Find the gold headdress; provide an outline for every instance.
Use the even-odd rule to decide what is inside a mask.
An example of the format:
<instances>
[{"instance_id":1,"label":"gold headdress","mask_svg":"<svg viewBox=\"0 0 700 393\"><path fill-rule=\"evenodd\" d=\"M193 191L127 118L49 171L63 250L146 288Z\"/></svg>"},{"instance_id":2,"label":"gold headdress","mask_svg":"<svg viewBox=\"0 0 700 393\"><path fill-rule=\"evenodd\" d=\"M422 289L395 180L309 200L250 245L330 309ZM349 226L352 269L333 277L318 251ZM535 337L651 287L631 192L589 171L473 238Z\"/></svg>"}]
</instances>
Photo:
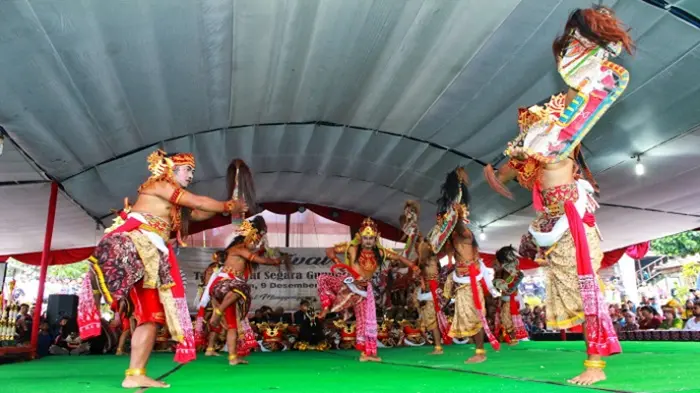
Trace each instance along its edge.
<instances>
[{"instance_id":1,"label":"gold headdress","mask_svg":"<svg viewBox=\"0 0 700 393\"><path fill-rule=\"evenodd\" d=\"M167 157L165 151L158 149L149 155L147 159L149 171L152 173L152 177L157 177L168 176L172 175L172 171L174 166L172 159Z\"/></svg>"},{"instance_id":2,"label":"gold headdress","mask_svg":"<svg viewBox=\"0 0 700 393\"><path fill-rule=\"evenodd\" d=\"M244 244L248 245L252 243L257 244L261 239L261 235L249 220L244 220L238 229L239 234L245 237Z\"/></svg>"},{"instance_id":3,"label":"gold headdress","mask_svg":"<svg viewBox=\"0 0 700 393\"><path fill-rule=\"evenodd\" d=\"M363 220L359 229L358 234L363 237L378 237L379 233L378 228L376 224L371 218L368 217Z\"/></svg>"},{"instance_id":4,"label":"gold headdress","mask_svg":"<svg viewBox=\"0 0 700 393\"><path fill-rule=\"evenodd\" d=\"M165 151L158 149L149 155L147 159L148 165L148 169L152 174L150 178L141 186L139 190L143 189L154 182L159 181L168 181L179 187L173 180L173 171L176 166L180 166L187 165L195 168L196 163L194 157L191 153L179 153L169 157Z\"/></svg>"},{"instance_id":5,"label":"gold headdress","mask_svg":"<svg viewBox=\"0 0 700 393\"><path fill-rule=\"evenodd\" d=\"M195 166L194 156L190 153L181 153L168 157L166 152L159 148L147 157L148 169L152 174L138 189L139 193L158 182L165 182L169 183L175 187L175 191L169 200L172 204L170 213L171 219L172 229L177 235L177 240L180 245L185 246L185 244L182 240L180 230L182 226L182 217L180 207L177 202L183 191L181 186L175 181L173 171L175 166L188 165L194 168Z\"/></svg>"},{"instance_id":6,"label":"gold headdress","mask_svg":"<svg viewBox=\"0 0 700 393\"><path fill-rule=\"evenodd\" d=\"M139 188L139 192L140 192L157 182L161 181L165 181L172 184L178 188L181 188L175 181L173 177L173 170L175 165L172 159L168 157L166 152L160 149L158 149L150 154L147 159L148 169L151 173L151 175Z\"/></svg>"}]
</instances>

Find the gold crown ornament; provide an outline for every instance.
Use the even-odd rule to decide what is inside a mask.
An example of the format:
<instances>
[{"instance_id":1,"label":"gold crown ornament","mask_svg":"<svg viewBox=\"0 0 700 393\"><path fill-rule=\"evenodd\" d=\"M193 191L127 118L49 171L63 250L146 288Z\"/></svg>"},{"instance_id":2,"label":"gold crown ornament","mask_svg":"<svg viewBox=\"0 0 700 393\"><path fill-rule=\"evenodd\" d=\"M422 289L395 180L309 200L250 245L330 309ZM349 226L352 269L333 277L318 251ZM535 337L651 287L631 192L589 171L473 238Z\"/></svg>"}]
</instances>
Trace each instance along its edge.
<instances>
[{"instance_id":1,"label":"gold crown ornament","mask_svg":"<svg viewBox=\"0 0 700 393\"><path fill-rule=\"evenodd\" d=\"M254 243L255 244L260 241L261 237L257 229L253 226L251 222L245 219L239 227L238 231L240 235L244 236L246 244Z\"/></svg>"},{"instance_id":2,"label":"gold crown ornament","mask_svg":"<svg viewBox=\"0 0 700 393\"><path fill-rule=\"evenodd\" d=\"M371 218L367 217L362 222L358 232L362 237L377 237L379 234L378 228L375 222Z\"/></svg>"}]
</instances>

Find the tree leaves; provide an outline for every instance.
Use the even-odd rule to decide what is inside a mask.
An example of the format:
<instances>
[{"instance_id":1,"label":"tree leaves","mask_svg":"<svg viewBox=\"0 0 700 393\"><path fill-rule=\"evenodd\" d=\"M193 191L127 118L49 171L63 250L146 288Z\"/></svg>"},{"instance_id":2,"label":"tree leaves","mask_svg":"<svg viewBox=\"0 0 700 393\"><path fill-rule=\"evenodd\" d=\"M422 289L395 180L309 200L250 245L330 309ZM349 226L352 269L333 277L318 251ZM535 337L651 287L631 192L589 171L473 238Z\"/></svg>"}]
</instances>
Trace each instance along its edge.
<instances>
[{"instance_id":1,"label":"tree leaves","mask_svg":"<svg viewBox=\"0 0 700 393\"><path fill-rule=\"evenodd\" d=\"M684 257L700 253L700 232L696 231L689 231L655 240L651 242L651 247L654 252L660 255Z\"/></svg>"}]
</instances>

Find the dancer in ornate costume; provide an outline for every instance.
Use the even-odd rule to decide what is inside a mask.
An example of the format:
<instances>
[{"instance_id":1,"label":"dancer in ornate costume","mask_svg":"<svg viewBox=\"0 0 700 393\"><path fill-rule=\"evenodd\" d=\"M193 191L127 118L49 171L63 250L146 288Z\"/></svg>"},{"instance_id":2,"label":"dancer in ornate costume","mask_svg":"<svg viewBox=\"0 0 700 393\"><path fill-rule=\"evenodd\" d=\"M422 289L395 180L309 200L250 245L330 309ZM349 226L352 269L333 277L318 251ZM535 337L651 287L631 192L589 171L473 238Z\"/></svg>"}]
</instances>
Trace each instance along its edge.
<instances>
[{"instance_id":1,"label":"dancer in ornate costume","mask_svg":"<svg viewBox=\"0 0 700 393\"><path fill-rule=\"evenodd\" d=\"M521 109L519 115L520 134L508 147L505 153L511 159L495 173L489 165L485 172L486 179L497 192L512 198L505 185L509 181L515 179L524 187L532 191L534 207L538 215L521 244L520 255L534 257L545 269L547 292L546 303L549 328L565 329L584 323L588 357L584 363L585 371L569 382L586 386L605 379L603 356L608 356L622 352L597 282L596 273L603 255L599 245L600 238L593 214L597 206L593 196L596 186L582 156L580 145L582 139L626 88L629 78L627 70L607 59L620 54L623 48L630 54L633 48L632 40L610 8L600 7L573 11L567 22L564 33L554 41L553 46L558 71L569 87L568 93L555 95L544 105Z\"/></svg>"},{"instance_id":2,"label":"dancer in ornate costume","mask_svg":"<svg viewBox=\"0 0 700 393\"><path fill-rule=\"evenodd\" d=\"M429 244L422 237L418 237L416 245L419 259L419 266L421 270L420 281L420 290L417 297L419 304L420 320L423 328L427 331L431 331L433 336L434 344L434 351L430 354L439 355L443 354L443 349L442 344L451 345L452 339L449 334L450 326L448 321L442 309L442 290L439 284L439 276L440 268L437 256L432 250Z\"/></svg>"},{"instance_id":3,"label":"dancer in ornate costume","mask_svg":"<svg viewBox=\"0 0 700 393\"><path fill-rule=\"evenodd\" d=\"M125 200L125 209L115 218L115 223L101 240L90 258L91 270L87 275L80 293L79 318L81 338L86 339L100 335L100 315L97 307L101 295L109 305L124 299L131 303L137 326L133 332L130 365L122 384L123 388L152 387L167 387L166 384L147 377L145 367L155 342L158 325L167 324L172 338L178 342L175 358L176 362L185 363L196 358L191 321L187 307L182 279L172 246L168 241L172 232L176 234L177 241L182 244L180 230L183 224L182 208L191 209L188 219L201 220L211 217L216 213L237 214L245 212L248 208L245 202L234 200L222 202L189 193L185 189L193 179L195 167L194 157L190 154L167 154L160 149L148 157L149 169L153 175L139 189L139 196L133 208Z\"/></svg>"},{"instance_id":4,"label":"dancer in ornate costume","mask_svg":"<svg viewBox=\"0 0 700 393\"><path fill-rule=\"evenodd\" d=\"M527 338L528 334L526 330L520 314L520 305L518 293L518 286L524 277L524 274L518 269L519 261L514 248L511 246L500 248L496 253L496 258L493 268L495 272L494 276L493 285L501 294L498 304L498 309L496 315L497 320L501 328L496 328L497 334L502 328L506 343L513 345L517 344L519 340Z\"/></svg>"},{"instance_id":5,"label":"dancer in ornate costume","mask_svg":"<svg viewBox=\"0 0 700 393\"><path fill-rule=\"evenodd\" d=\"M400 218L406 241L404 256L412 255L414 250L418 257L418 263L420 270L420 285L417 297L419 308L421 326L424 330L433 332L434 350L432 354L438 355L443 354L442 342L449 345L452 341L448 334L449 330L449 325L440 305L442 297L438 282L440 269L438 258L430 246L420 234L418 224L420 213L420 206L417 201L409 200L404 203L404 213Z\"/></svg>"},{"instance_id":6,"label":"dancer in ornate costume","mask_svg":"<svg viewBox=\"0 0 700 393\"><path fill-rule=\"evenodd\" d=\"M195 307L199 308L201 302L208 284L212 277L218 275L226 259L226 251L218 251L211 255L213 262L207 266L202 275L198 288L197 296L195 298ZM221 332L221 328L213 328L209 327L208 332L207 348L206 346L205 356L219 356L216 350L217 338ZM203 321L208 321L213 313L213 306L210 300L204 307ZM195 340L198 350L204 343L204 339L197 334L195 334Z\"/></svg>"},{"instance_id":7,"label":"dancer in ornate costume","mask_svg":"<svg viewBox=\"0 0 700 393\"><path fill-rule=\"evenodd\" d=\"M247 360L240 359L239 354L243 354L256 345L255 338L246 318L251 303L250 288L247 282L255 264L278 265L282 262L280 258L271 258L259 255L253 252L258 249L267 231L266 223L262 216L257 216L251 220L244 220L239 229L239 234L226 249L226 259L224 265L218 274L211 277L205 290L200 306L197 323L198 337L204 326L202 322L203 309L211 297L214 306L213 313L209 322L210 329L217 329L223 316L228 329L227 336L227 344L230 365L247 364Z\"/></svg>"},{"instance_id":8,"label":"dancer in ornate costume","mask_svg":"<svg viewBox=\"0 0 700 393\"><path fill-rule=\"evenodd\" d=\"M448 277L445 284L443 296L448 299L454 296L455 302L455 313L448 335L453 338L473 337L476 344L476 354L464 362L469 363L479 363L486 360L486 352L484 348L484 334L485 332L493 348L498 351L501 346L491 333L485 317L483 287L491 286L485 283L481 271L483 264L480 260L477 242L471 230L467 227L469 211L468 177L463 167L459 167L448 174L442 186L442 195L438 202L438 214L437 223L427 236L427 240L434 254L445 253L451 256L455 261L455 269Z\"/></svg>"},{"instance_id":9,"label":"dancer in ornate costume","mask_svg":"<svg viewBox=\"0 0 700 393\"><path fill-rule=\"evenodd\" d=\"M336 263L331 269L331 274L323 274L318 277L318 291L322 307L320 318L323 319L329 311L336 312L353 309L357 320L357 349L361 351L360 361L382 361L377 355L377 334L376 307L373 288L371 281L376 270L382 268L384 260L398 261L410 267L414 271L418 269L414 263L393 251L382 247L379 241L380 234L373 220L366 218L362 223L358 232L351 242L339 244L326 250L326 255ZM344 262L338 258L336 254L345 254ZM342 269L345 273L335 272Z\"/></svg>"}]
</instances>

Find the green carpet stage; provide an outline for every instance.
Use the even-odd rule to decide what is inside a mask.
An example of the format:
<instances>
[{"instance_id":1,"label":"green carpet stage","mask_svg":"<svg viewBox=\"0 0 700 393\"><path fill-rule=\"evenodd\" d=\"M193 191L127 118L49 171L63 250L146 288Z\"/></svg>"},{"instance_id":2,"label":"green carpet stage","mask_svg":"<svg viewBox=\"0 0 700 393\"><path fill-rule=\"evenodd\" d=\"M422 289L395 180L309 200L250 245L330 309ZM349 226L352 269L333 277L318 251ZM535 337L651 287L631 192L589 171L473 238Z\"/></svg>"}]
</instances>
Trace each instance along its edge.
<instances>
[{"instance_id":1,"label":"green carpet stage","mask_svg":"<svg viewBox=\"0 0 700 393\"><path fill-rule=\"evenodd\" d=\"M225 357L213 358L201 357L196 361L181 367L173 363L171 354L155 354L149 366L149 375L159 376L172 385L168 392L324 392L399 392L403 393L460 392L573 392L700 392L698 373L700 369L700 343L666 342L623 342L623 355L611 358L608 363L608 380L591 389L567 385L564 381L581 370L583 358L582 342L525 342L516 347L504 347L500 353L489 352L489 361L478 365L464 365L463 360L473 353L473 346L447 346L445 355L437 357L425 355L431 347L386 349L379 351L385 362L381 364L358 363L356 351L334 351L323 353L284 352L280 353L256 353L249 357L250 365L231 367L226 364ZM119 385L128 362L127 357L104 356L52 357L34 361L0 366L0 391L6 393L123 392Z\"/></svg>"}]
</instances>

